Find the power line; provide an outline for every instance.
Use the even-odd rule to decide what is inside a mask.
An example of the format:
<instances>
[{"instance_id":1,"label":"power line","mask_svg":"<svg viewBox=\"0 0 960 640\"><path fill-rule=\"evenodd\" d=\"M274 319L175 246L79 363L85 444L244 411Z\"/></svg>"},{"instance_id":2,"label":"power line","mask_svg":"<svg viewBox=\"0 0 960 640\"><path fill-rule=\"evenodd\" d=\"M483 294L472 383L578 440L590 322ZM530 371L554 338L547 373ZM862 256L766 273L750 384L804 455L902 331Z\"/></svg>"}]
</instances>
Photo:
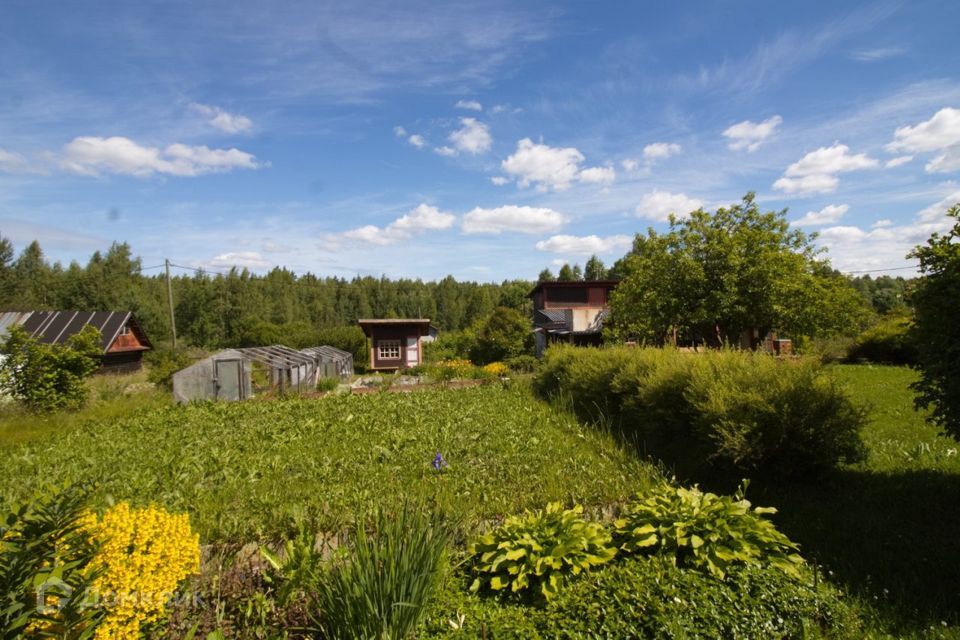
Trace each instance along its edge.
<instances>
[{"instance_id":1,"label":"power line","mask_svg":"<svg viewBox=\"0 0 960 640\"><path fill-rule=\"evenodd\" d=\"M860 270L844 271L843 273L849 274L860 273L868 273L881 272L902 270L913 269L917 269L921 265L916 265L912 266L908 266L896 267L884 268L865 270Z\"/></svg>"}]
</instances>

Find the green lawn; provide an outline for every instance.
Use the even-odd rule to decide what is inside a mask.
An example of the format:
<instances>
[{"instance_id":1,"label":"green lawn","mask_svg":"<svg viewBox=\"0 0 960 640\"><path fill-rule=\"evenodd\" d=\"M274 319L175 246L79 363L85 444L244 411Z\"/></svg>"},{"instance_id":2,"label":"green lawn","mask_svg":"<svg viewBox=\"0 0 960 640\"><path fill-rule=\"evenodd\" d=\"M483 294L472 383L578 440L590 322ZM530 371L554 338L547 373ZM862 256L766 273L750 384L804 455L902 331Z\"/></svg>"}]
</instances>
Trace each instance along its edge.
<instances>
[{"instance_id":1,"label":"green lawn","mask_svg":"<svg viewBox=\"0 0 960 640\"><path fill-rule=\"evenodd\" d=\"M0 492L4 503L29 498L42 484L94 480L102 483L102 495L138 503L155 502L174 511L188 511L204 542L239 542L285 535L304 525L328 531L342 528L359 510L421 496L436 498L467 523L542 506L550 500L576 501L590 505L608 504L645 487L655 472L605 435L578 424L574 418L533 398L525 388L509 389L492 385L477 388L330 397L318 400L257 401L175 407L151 407L119 419L73 425L59 433L6 449L0 463ZM438 451L450 465L439 473L430 466Z\"/></svg>"},{"instance_id":2,"label":"green lawn","mask_svg":"<svg viewBox=\"0 0 960 640\"><path fill-rule=\"evenodd\" d=\"M785 486L773 486L756 483L750 488L755 501L779 506L778 525L801 545L805 556L820 563L830 578L877 609L885 625L899 634L959 635L960 611L960 446L955 440L941 435L913 407L909 385L917 376L908 368L864 365L835 366L834 373L847 382L856 398L872 407L871 421L862 435L869 452L865 461L837 471L821 481Z\"/></svg>"}]
</instances>

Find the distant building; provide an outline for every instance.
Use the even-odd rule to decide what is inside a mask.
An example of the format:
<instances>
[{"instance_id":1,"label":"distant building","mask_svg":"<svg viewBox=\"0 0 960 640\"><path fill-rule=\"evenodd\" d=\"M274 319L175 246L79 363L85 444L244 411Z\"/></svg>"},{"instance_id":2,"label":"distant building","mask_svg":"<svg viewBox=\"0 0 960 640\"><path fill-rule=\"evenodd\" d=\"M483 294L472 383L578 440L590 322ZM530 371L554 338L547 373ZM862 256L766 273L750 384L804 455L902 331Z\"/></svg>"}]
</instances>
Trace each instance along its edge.
<instances>
[{"instance_id":1,"label":"distant building","mask_svg":"<svg viewBox=\"0 0 960 640\"><path fill-rule=\"evenodd\" d=\"M423 362L423 343L430 334L430 319L361 319L357 321L368 339L370 357L369 368L375 371L394 371L416 366Z\"/></svg>"},{"instance_id":2,"label":"distant building","mask_svg":"<svg viewBox=\"0 0 960 640\"><path fill-rule=\"evenodd\" d=\"M528 295L533 301L536 352L539 357L550 343L565 342L578 345L597 345L601 343L603 324L609 314L609 294L617 285L617 280L600 280L596 281L556 281L539 283Z\"/></svg>"},{"instance_id":3,"label":"distant building","mask_svg":"<svg viewBox=\"0 0 960 640\"><path fill-rule=\"evenodd\" d=\"M119 373L135 371L141 368L143 353L152 349L152 345L136 318L128 311L97 312L83 311L28 311L22 312L0 311L0 339L5 338L11 326L20 326L35 339L48 344L63 344L70 337L78 333L87 325L97 328L101 334L101 372Z\"/></svg>"}]
</instances>

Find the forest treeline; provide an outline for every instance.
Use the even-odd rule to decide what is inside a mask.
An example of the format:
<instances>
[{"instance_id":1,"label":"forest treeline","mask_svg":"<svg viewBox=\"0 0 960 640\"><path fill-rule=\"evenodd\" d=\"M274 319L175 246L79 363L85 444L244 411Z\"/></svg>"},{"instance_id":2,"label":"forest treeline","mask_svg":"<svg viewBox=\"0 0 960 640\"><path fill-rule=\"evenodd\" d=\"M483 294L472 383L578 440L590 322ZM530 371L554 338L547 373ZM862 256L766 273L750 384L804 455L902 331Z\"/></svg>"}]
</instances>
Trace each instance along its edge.
<instances>
[{"instance_id":1,"label":"forest treeline","mask_svg":"<svg viewBox=\"0 0 960 640\"><path fill-rule=\"evenodd\" d=\"M520 279L493 283L459 282L450 275L438 281L360 277L350 279L294 273L279 267L261 275L237 268L221 273L175 269L172 278L177 333L180 342L206 348L257 345L286 339L289 343L308 342L317 331L338 327L354 326L359 317L429 317L442 332L461 331L478 325L498 307L506 307L530 315L530 302L526 295L535 283ZM163 269L144 270L141 259L133 255L127 243L115 243L104 252L96 251L84 266L75 261L67 266L47 260L38 242L32 242L16 255L12 243L0 235L0 310L132 310L155 344L167 343L171 334ZM864 276L850 280L876 312L884 314L905 304L909 281L902 278ZM557 276L561 280L608 275L601 262L593 257L584 268L566 266ZM610 270L610 277L617 277L619 263ZM545 270L540 279L554 278Z\"/></svg>"}]
</instances>

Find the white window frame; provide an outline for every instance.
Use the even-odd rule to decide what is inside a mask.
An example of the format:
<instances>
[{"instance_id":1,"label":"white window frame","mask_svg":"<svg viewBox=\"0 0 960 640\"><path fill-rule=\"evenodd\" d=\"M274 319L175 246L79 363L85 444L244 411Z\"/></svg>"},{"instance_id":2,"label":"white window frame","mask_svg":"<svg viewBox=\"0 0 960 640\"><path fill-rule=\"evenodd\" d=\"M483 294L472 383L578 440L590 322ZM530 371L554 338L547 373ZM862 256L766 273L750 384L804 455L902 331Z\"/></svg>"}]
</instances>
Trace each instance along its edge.
<instances>
[{"instance_id":1,"label":"white window frame","mask_svg":"<svg viewBox=\"0 0 960 640\"><path fill-rule=\"evenodd\" d=\"M390 339L386 340L377 340L377 354L378 360L400 360L402 356L401 340L397 339Z\"/></svg>"},{"instance_id":2,"label":"white window frame","mask_svg":"<svg viewBox=\"0 0 960 640\"><path fill-rule=\"evenodd\" d=\"M124 325L121 330L120 334L121 336L125 336L130 334L130 329L128 325Z\"/></svg>"}]
</instances>

